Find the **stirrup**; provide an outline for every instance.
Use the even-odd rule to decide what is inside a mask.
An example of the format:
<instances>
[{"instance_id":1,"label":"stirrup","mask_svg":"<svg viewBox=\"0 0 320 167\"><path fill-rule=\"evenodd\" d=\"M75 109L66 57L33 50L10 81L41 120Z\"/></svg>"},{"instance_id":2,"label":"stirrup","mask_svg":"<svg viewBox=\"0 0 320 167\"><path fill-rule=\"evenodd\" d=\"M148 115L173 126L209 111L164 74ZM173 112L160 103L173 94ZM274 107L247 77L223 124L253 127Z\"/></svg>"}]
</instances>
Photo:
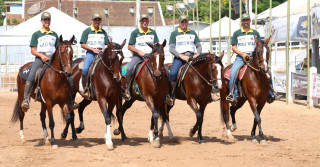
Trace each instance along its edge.
<instances>
[{"instance_id":1,"label":"stirrup","mask_svg":"<svg viewBox=\"0 0 320 167\"><path fill-rule=\"evenodd\" d=\"M165 103L170 106L173 106L174 104L174 100L168 93L165 98Z\"/></svg>"}]
</instances>

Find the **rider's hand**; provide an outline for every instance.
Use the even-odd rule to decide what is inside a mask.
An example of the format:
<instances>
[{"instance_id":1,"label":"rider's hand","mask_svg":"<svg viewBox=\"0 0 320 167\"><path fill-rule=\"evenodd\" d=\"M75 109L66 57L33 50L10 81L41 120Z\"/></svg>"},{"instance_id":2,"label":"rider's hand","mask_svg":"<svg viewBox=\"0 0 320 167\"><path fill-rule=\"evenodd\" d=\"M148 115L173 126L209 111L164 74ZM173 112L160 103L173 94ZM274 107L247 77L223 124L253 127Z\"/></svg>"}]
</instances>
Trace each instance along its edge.
<instances>
[{"instance_id":1,"label":"rider's hand","mask_svg":"<svg viewBox=\"0 0 320 167\"><path fill-rule=\"evenodd\" d=\"M195 56L191 57L194 59L200 55L200 53L197 53L193 55Z\"/></svg>"},{"instance_id":2,"label":"rider's hand","mask_svg":"<svg viewBox=\"0 0 320 167\"><path fill-rule=\"evenodd\" d=\"M44 63L45 62L49 60L49 59L46 55L42 54L41 59Z\"/></svg>"},{"instance_id":3,"label":"rider's hand","mask_svg":"<svg viewBox=\"0 0 320 167\"><path fill-rule=\"evenodd\" d=\"M138 51L138 54L142 57L143 57L147 54L142 51Z\"/></svg>"},{"instance_id":4,"label":"rider's hand","mask_svg":"<svg viewBox=\"0 0 320 167\"><path fill-rule=\"evenodd\" d=\"M180 54L179 57L180 58L183 60L188 61L189 59L189 57L183 54Z\"/></svg>"},{"instance_id":5,"label":"rider's hand","mask_svg":"<svg viewBox=\"0 0 320 167\"><path fill-rule=\"evenodd\" d=\"M97 49L93 49L92 51L97 54L98 54L102 51L98 49Z\"/></svg>"}]
</instances>

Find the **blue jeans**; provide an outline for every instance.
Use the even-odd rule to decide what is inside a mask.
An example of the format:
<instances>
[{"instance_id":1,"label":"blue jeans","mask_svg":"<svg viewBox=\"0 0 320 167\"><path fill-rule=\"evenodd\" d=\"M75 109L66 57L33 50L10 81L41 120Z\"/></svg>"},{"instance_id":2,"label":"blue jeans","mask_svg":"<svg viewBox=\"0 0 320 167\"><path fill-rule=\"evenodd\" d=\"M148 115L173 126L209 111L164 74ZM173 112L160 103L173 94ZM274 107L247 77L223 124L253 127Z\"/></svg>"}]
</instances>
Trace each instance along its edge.
<instances>
[{"instance_id":1,"label":"blue jeans","mask_svg":"<svg viewBox=\"0 0 320 167\"><path fill-rule=\"evenodd\" d=\"M236 74L238 70L241 66L245 64L242 57L239 55L237 55L235 60L231 68L230 74L229 89L230 89L229 91L231 94L233 86L235 83L236 78ZM238 89L236 84L234 91L233 92L234 98L238 98Z\"/></svg>"},{"instance_id":2,"label":"blue jeans","mask_svg":"<svg viewBox=\"0 0 320 167\"><path fill-rule=\"evenodd\" d=\"M181 59L182 58L175 57L174 58L169 74L169 80L173 82L175 82L177 79L178 72L181 66L182 66L187 62Z\"/></svg>"},{"instance_id":3,"label":"blue jeans","mask_svg":"<svg viewBox=\"0 0 320 167\"><path fill-rule=\"evenodd\" d=\"M90 66L92 63L94 59L97 54L91 51L87 51L86 53L86 57L84 63L82 71L82 74L87 75L88 73L88 69L89 71Z\"/></svg>"}]
</instances>

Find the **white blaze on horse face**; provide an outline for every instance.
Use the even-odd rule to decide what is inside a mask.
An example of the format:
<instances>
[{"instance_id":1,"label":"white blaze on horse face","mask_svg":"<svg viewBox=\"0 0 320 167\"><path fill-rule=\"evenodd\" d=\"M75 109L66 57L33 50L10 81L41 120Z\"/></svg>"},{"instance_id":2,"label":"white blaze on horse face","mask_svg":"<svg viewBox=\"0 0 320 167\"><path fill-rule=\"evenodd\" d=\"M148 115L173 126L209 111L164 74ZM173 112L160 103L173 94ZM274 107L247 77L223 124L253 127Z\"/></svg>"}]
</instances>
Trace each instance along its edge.
<instances>
[{"instance_id":1,"label":"white blaze on horse face","mask_svg":"<svg viewBox=\"0 0 320 167\"><path fill-rule=\"evenodd\" d=\"M222 68L220 64L216 63L215 66L217 67L218 73L217 78L218 84L218 88L221 89L222 88L221 75L221 70Z\"/></svg>"},{"instance_id":2,"label":"white blaze on horse face","mask_svg":"<svg viewBox=\"0 0 320 167\"><path fill-rule=\"evenodd\" d=\"M268 67L267 60L268 62L267 57L267 50L265 49L263 49L263 63L265 67L264 71L265 69L266 71Z\"/></svg>"},{"instance_id":3,"label":"white blaze on horse face","mask_svg":"<svg viewBox=\"0 0 320 167\"><path fill-rule=\"evenodd\" d=\"M159 69L160 63L160 54L158 54L156 60L157 65L157 69Z\"/></svg>"}]
</instances>

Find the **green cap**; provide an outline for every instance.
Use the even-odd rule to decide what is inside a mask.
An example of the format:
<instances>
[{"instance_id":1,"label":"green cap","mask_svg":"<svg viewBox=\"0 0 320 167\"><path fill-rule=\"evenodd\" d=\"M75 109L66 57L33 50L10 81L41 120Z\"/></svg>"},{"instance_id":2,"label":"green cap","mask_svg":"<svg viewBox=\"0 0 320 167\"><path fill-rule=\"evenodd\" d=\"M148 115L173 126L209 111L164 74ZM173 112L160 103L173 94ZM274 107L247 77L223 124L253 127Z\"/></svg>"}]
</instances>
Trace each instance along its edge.
<instances>
[{"instance_id":1,"label":"green cap","mask_svg":"<svg viewBox=\"0 0 320 167\"><path fill-rule=\"evenodd\" d=\"M183 14L184 15L180 15L179 20L179 22L182 22L184 20L188 20L188 17L187 16Z\"/></svg>"},{"instance_id":2,"label":"green cap","mask_svg":"<svg viewBox=\"0 0 320 167\"><path fill-rule=\"evenodd\" d=\"M43 20L47 18L50 18L51 20L51 14L48 12L43 12L41 16L41 20Z\"/></svg>"},{"instance_id":3,"label":"green cap","mask_svg":"<svg viewBox=\"0 0 320 167\"><path fill-rule=\"evenodd\" d=\"M245 12L242 16L241 20L246 19L250 19L250 16L246 13Z\"/></svg>"},{"instance_id":4,"label":"green cap","mask_svg":"<svg viewBox=\"0 0 320 167\"><path fill-rule=\"evenodd\" d=\"M100 18L101 19L102 18L100 14L99 13L95 13L92 15L92 19Z\"/></svg>"},{"instance_id":5,"label":"green cap","mask_svg":"<svg viewBox=\"0 0 320 167\"><path fill-rule=\"evenodd\" d=\"M143 18L149 19L148 15L146 14L141 14L140 16L140 20L145 19Z\"/></svg>"}]
</instances>

